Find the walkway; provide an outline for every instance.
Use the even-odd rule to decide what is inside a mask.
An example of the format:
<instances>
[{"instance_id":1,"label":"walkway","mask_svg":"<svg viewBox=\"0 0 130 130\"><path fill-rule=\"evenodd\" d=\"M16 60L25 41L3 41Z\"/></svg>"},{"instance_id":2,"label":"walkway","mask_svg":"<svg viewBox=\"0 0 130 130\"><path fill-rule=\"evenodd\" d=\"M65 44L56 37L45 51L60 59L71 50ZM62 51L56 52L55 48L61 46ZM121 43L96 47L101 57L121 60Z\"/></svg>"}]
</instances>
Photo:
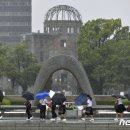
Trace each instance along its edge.
<instances>
[{"instance_id":1,"label":"walkway","mask_svg":"<svg viewBox=\"0 0 130 130\"><path fill-rule=\"evenodd\" d=\"M45 121L40 121L39 118L33 118L33 120L28 121L27 122L25 117L14 117L16 118L9 117L5 117L0 120L0 130L129 130L130 128L129 126L119 125L119 122L116 122L112 119L114 118L95 118L95 120L94 122L90 122L88 119L85 121L83 121L79 119L68 119L66 122L60 121L53 122L48 119ZM125 120L129 120L127 119L125 118Z\"/></svg>"}]
</instances>

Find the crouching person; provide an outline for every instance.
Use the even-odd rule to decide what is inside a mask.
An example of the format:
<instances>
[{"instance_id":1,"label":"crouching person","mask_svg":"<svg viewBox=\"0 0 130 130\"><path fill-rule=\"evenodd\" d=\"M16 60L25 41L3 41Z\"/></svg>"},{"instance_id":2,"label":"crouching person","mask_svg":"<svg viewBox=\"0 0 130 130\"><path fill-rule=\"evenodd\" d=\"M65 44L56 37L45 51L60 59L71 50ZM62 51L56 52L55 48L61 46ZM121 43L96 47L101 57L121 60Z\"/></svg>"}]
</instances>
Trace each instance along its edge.
<instances>
[{"instance_id":1,"label":"crouching person","mask_svg":"<svg viewBox=\"0 0 130 130\"><path fill-rule=\"evenodd\" d=\"M67 116L66 111L66 105L64 101L62 105L59 105L59 113L58 111L59 118L56 120L61 120L62 118L62 121L66 121L66 114Z\"/></svg>"}]
</instances>

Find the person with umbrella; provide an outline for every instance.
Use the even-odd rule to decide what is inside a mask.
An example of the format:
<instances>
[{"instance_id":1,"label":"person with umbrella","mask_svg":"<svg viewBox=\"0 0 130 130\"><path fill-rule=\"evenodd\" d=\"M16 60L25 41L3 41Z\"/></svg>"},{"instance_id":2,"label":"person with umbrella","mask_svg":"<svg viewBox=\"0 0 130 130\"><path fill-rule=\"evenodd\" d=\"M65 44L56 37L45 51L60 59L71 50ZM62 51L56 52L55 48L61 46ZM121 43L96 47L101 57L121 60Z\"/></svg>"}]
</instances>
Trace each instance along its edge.
<instances>
[{"instance_id":1,"label":"person with umbrella","mask_svg":"<svg viewBox=\"0 0 130 130\"><path fill-rule=\"evenodd\" d=\"M24 104L26 107L26 113L28 118L25 120L31 120L33 117L31 113L31 103L33 99L34 101L34 94L29 92L25 92L25 94L24 92L22 96L26 99L26 102Z\"/></svg>"},{"instance_id":2,"label":"person with umbrella","mask_svg":"<svg viewBox=\"0 0 130 130\"><path fill-rule=\"evenodd\" d=\"M63 95L63 102L59 105L59 112L58 112L59 117L58 120L61 120L62 119L62 121L66 121L66 97L65 97L65 90L62 91L61 95ZM63 119L62 119L63 118Z\"/></svg>"},{"instance_id":3,"label":"person with umbrella","mask_svg":"<svg viewBox=\"0 0 130 130\"><path fill-rule=\"evenodd\" d=\"M87 100L86 104L87 102L87 107L85 109L85 113L82 114L82 118L80 119L85 120L84 116L87 115L87 116L91 116L91 117L90 121L94 121L93 114L92 101L92 97L91 99L90 95L87 95Z\"/></svg>"},{"instance_id":4,"label":"person with umbrella","mask_svg":"<svg viewBox=\"0 0 130 130\"><path fill-rule=\"evenodd\" d=\"M49 120L53 121L56 121L57 117L57 115L55 111L56 109L56 103L54 99L55 92L51 90L50 90L49 94L50 100L47 104L49 108L50 106L51 110L52 118Z\"/></svg>"},{"instance_id":5,"label":"person with umbrella","mask_svg":"<svg viewBox=\"0 0 130 130\"><path fill-rule=\"evenodd\" d=\"M39 102L38 106L40 109L40 118L41 120L45 120L46 116L46 106L48 103L46 98L47 96L48 98L49 94L48 92L42 92L44 93L40 93L36 94L35 98L39 100Z\"/></svg>"},{"instance_id":6,"label":"person with umbrella","mask_svg":"<svg viewBox=\"0 0 130 130\"><path fill-rule=\"evenodd\" d=\"M52 115L52 119L49 119L52 121L59 120L59 117L58 119L57 115L55 111L56 109L56 105L63 105L63 102L66 101L66 97L61 93L56 93L51 90L49 93L51 100L51 105L52 103L51 107L52 105L51 109Z\"/></svg>"},{"instance_id":7,"label":"person with umbrella","mask_svg":"<svg viewBox=\"0 0 130 130\"><path fill-rule=\"evenodd\" d=\"M33 117L31 113L31 100L25 100L27 101L23 104L26 106L26 113L28 118L25 120L31 120Z\"/></svg>"}]
</instances>

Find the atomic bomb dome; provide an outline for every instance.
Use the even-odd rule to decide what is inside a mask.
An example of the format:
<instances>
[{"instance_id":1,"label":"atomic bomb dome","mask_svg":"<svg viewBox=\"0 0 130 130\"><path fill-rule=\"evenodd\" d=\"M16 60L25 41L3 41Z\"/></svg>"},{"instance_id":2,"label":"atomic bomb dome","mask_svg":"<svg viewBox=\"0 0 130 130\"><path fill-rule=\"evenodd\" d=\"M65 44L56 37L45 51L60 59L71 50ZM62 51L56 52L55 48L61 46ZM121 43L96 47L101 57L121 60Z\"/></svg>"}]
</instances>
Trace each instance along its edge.
<instances>
[{"instance_id":1,"label":"atomic bomb dome","mask_svg":"<svg viewBox=\"0 0 130 130\"><path fill-rule=\"evenodd\" d=\"M66 5L58 5L56 6L55 6L48 10L48 11L45 16L44 21L44 33L53 35L62 34L64 36L69 34L73 35L71 34L78 34L81 26L82 25L82 21L80 13L74 8L70 6Z\"/></svg>"},{"instance_id":2,"label":"atomic bomb dome","mask_svg":"<svg viewBox=\"0 0 130 130\"><path fill-rule=\"evenodd\" d=\"M44 63L49 59L56 56L61 55L61 54L64 55L70 56L75 58L78 59L77 45L77 41L80 31L80 29L82 25L82 21L80 13L74 8L70 6L66 5L57 5L48 10L44 18L43 27L43 33L37 32L39 33L34 33L25 37L25 41L28 45L30 49L30 50L36 57L38 62L42 64L43 63ZM62 90L69 90L71 85L74 94L75 93L78 91L75 88L76 85L77 87L77 82L71 73L70 73L63 69L64 67L60 70L56 72L53 74L52 83L52 88L57 91L60 88L57 86L62 86ZM53 60L54 64L58 61ZM62 59L60 62L61 62L64 60ZM56 82L59 81L61 82Z\"/></svg>"},{"instance_id":3,"label":"atomic bomb dome","mask_svg":"<svg viewBox=\"0 0 130 130\"><path fill-rule=\"evenodd\" d=\"M74 8L70 6L66 5L58 5L56 6L55 6L48 10L48 11L45 16L45 20L67 20L78 21L82 21L80 13Z\"/></svg>"}]
</instances>

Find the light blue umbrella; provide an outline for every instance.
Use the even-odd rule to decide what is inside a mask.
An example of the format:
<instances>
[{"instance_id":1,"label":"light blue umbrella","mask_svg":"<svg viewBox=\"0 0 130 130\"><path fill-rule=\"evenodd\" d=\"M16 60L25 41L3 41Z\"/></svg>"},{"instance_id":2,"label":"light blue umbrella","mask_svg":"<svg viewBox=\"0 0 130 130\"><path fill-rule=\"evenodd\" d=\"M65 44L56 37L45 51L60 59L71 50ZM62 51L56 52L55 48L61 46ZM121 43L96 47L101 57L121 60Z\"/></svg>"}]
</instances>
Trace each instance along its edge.
<instances>
[{"instance_id":1,"label":"light blue umbrella","mask_svg":"<svg viewBox=\"0 0 130 130\"><path fill-rule=\"evenodd\" d=\"M43 99L49 96L49 93L47 92L42 92L44 93L39 93L35 95L35 98L39 100L42 99Z\"/></svg>"}]
</instances>

